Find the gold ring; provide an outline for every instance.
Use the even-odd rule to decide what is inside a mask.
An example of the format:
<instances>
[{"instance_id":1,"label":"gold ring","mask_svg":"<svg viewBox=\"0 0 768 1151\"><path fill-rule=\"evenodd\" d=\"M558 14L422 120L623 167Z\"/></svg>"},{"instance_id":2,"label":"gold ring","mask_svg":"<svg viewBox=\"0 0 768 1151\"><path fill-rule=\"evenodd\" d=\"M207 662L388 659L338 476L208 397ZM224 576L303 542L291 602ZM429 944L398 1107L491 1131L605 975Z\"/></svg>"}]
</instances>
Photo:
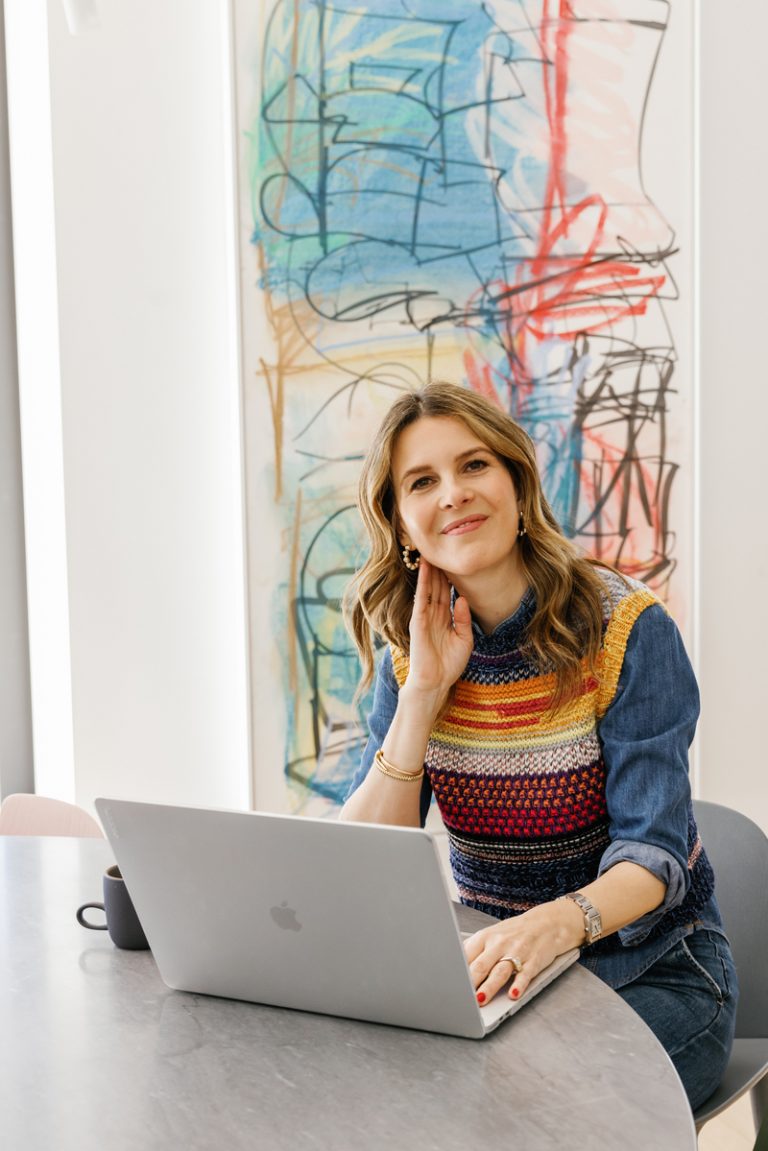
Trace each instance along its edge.
<instances>
[{"instance_id":1,"label":"gold ring","mask_svg":"<svg viewBox=\"0 0 768 1151\"><path fill-rule=\"evenodd\" d=\"M523 964L518 956L506 955L496 962L508 962L512 965L513 969L516 974L522 972L523 968Z\"/></svg>"}]
</instances>

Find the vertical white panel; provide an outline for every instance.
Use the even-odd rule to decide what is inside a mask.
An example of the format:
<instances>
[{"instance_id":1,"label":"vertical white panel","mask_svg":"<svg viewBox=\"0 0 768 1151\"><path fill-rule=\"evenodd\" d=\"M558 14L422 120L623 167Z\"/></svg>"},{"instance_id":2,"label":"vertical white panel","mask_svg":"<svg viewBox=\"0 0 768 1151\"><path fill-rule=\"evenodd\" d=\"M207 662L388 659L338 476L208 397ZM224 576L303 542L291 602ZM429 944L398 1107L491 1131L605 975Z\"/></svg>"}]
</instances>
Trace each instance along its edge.
<instances>
[{"instance_id":1,"label":"vertical white panel","mask_svg":"<svg viewBox=\"0 0 768 1151\"><path fill-rule=\"evenodd\" d=\"M99 28L79 37L70 34L60 0L49 0L49 14L63 409L77 797L87 805L97 793L243 808L250 802L240 476L239 390L232 250L231 118L226 93L228 34L226 0L133 0L131 4L102 0Z\"/></svg>"},{"instance_id":2,"label":"vertical white panel","mask_svg":"<svg viewBox=\"0 0 768 1151\"><path fill-rule=\"evenodd\" d=\"M30 649L30 668L36 791L55 797L72 800L75 790L64 498L56 254L46 5L45 0L6 0L5 7L18 351Z\"/></svg>"},{"instance_id":3,"label":"vertical white panel","mask_svg":"<svg viewBox=\"0 0 768 1151\"><path fill-rule=\"evenodd\" d=\"M0 637L0 796L33 789L33 764L29 662L29 642L24 542L18 373L8 130L7 93L3 4L0 0Z\"/></svg>"}]
</instances>

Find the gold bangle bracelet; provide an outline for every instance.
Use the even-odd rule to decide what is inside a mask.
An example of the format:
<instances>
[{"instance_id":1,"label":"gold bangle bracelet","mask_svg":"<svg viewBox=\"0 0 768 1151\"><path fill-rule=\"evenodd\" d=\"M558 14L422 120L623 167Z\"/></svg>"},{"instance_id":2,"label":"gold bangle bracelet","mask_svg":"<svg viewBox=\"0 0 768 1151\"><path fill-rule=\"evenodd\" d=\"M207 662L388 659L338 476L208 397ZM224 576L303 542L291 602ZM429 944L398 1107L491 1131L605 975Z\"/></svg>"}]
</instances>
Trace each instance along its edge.
<instances>
[{"instance_id":1,"label":"gold bangle bracelet","mask_svg":"<svg viewBox=\"0 0 768 1151\"><path fill-rule=\"evenodd\" d=\"M417 773L410 773L401 771L385 759L380 748L376 753L374 759L374 764L382 774L399 782L418 782L424 777L424 767Z\"/></svg>"}]
</instances>

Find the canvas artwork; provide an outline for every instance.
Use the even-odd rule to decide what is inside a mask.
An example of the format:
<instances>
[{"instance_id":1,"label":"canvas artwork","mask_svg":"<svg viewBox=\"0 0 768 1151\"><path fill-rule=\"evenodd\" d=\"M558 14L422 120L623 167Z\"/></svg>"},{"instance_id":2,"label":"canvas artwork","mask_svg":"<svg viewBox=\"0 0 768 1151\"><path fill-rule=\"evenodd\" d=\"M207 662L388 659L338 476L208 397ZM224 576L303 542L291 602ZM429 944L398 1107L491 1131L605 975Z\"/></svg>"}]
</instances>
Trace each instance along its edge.
<instances>
[{"instance_id":1,"label":"canvas artwork","mask_svg":"<svg viewBox=\"0 0 768 1151\"><path fill-rule=\"evenodd\" d=\"M349 0L236 0L244 401L255 763L257 804L313 813L330 811L342 800L363 747L365 702L353 702L359 667L341 616L340 593L365 553L354 501L360 463L376 425L397 394L433 378L456 381L487 396L521 423L535 440L546 493L567 535L593 554L650 583L671 605L685 627L690 590L691 320L691 13L688 5L652 0Z\"/></svg>"}]
</instances>

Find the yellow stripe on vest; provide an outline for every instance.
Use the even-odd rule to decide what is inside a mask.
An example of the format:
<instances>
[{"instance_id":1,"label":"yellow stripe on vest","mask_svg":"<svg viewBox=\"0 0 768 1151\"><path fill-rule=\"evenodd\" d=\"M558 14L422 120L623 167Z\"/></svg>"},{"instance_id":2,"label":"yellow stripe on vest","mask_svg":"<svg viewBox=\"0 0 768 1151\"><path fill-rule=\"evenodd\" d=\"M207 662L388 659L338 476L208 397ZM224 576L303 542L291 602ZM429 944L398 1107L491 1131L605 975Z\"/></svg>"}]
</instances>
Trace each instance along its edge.
<instances>
[{"instance_id":1,"label":"yellow stripe on vest","mask_svg":"<svg viewBox=\"0 0 768 1151\"><path fill-rule=\"evenodd\" d=\"M618 685L630 633L636 621L645 609L660 602L654 594L644 588L633 592L621 599L614 609L607 627L598 661L598 676L600 684L598 692L596 712L598 719L604 715L614 698Z\"/></svg>"}]
</instances>

